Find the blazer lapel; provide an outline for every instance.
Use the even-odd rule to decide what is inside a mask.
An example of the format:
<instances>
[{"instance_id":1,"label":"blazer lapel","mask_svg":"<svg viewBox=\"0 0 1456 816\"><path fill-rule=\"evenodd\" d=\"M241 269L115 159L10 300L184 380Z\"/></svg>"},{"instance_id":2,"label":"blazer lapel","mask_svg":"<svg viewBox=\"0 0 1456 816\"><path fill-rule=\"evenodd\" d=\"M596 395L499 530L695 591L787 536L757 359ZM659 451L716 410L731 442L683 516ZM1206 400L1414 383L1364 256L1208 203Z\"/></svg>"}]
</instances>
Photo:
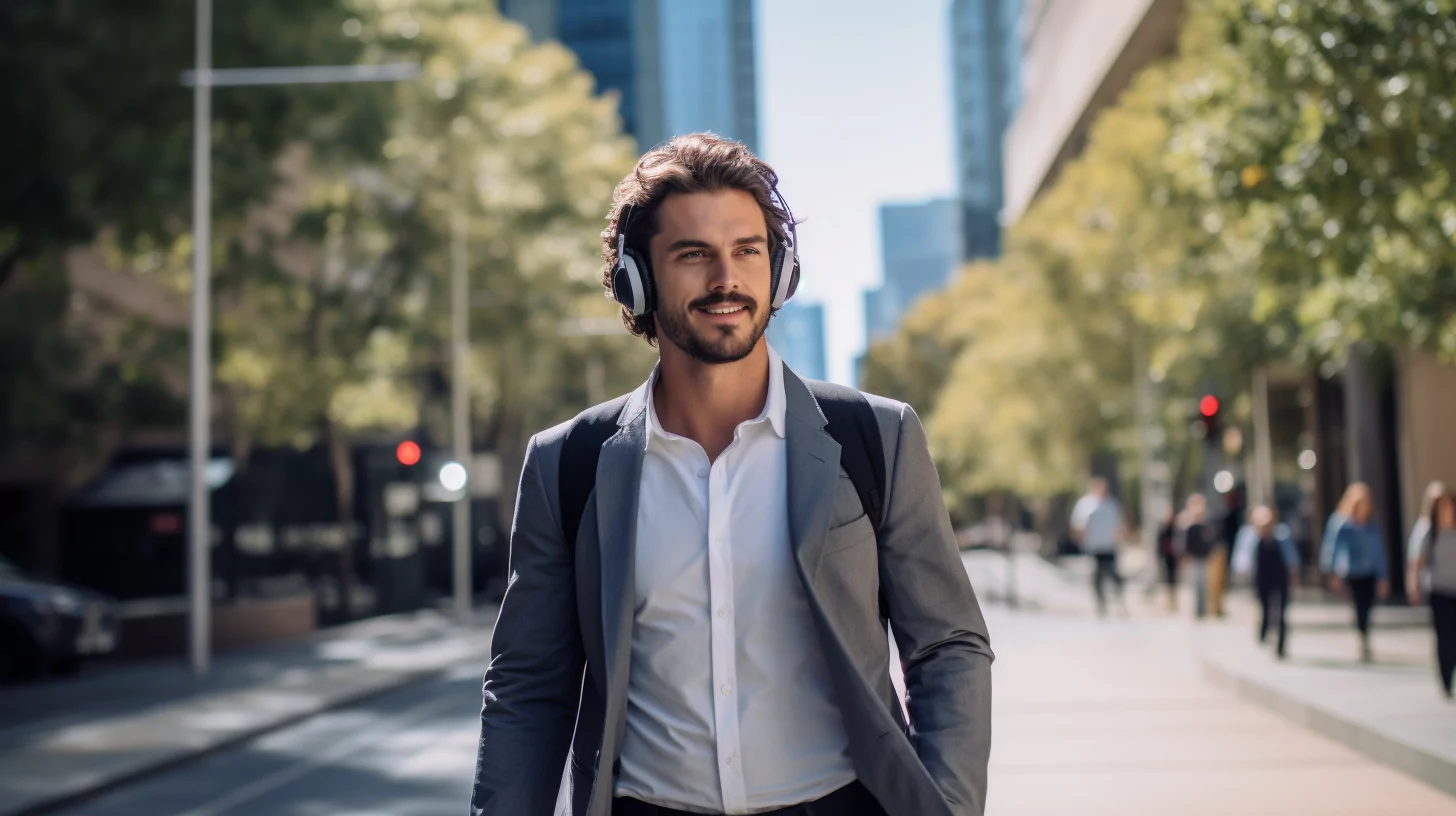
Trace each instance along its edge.
<instances>
[{"instance_id":1,"label":"blazer lapel","mask_svg":"<svg viewBox=\"0 0 1456 816\"><path fill-rule=\"evenodd\" d=\"M791 542L807 588L813 594L813 583L822 554L838 483L841 448L823 429L827 421L804 383L785 366L786 432L789 525Z\"/></svg>"},{"instance_id":2,"label":"blazer lapel","mask_svg":"<svg viewBox=\"0 0 1456 816\"><path fill-rule=\"evenodd\" d=\"M637 391L625 406L619 419L620 430L603 444L598 464L596 482L596 517L601 568L601 623L609 687L626 664L632 615L635 530L640 480L645 443L645 416L646 396L645 386Z\"/></svg>"}]
</instances>

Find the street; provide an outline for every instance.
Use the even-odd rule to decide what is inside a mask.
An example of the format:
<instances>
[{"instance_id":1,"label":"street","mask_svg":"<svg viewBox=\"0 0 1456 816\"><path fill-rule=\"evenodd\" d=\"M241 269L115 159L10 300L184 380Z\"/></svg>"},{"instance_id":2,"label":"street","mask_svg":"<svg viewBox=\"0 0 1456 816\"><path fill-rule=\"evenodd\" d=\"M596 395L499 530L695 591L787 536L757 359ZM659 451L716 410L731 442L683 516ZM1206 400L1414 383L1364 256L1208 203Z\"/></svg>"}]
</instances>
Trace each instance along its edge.
<instances>
[{"instance_id":1,"label":"street","mask_svg":"<svg viewBox=\"0 0 1456 816\"><path fill-rule=\"evenodd\" d=\"M1076 812L1087 814L1379 814L1383 816L1456 814L1456 799L1238 698L1206 681L1197 668L1192 624L1147 613L1134 599L1131 619L1098 620L1076 610L1017 611L990 604L986 609L996 651L995 732L988 814L999 816ZM442 677L322 715L123 788L60 813L68 815L305 816L332 814L409 816L464 813L473 767L482 661L461 664Z\"/></svg>"},{"instance_id":2,"label":"street","mask_svg":"<svg viewBox=\"0 0 1456 816\"><path fill-rule=\"evenodd\" d=\"M417 816L464 813L469 795L478 729L479 688L485 662L470 662L436 679L380 696L356 706L325 713L276 732L134 784L62 812L70 816L162 816L166 814L209 816L250 814L292 816L351 814L355 816Z\"/></svg>"}]
</instances>

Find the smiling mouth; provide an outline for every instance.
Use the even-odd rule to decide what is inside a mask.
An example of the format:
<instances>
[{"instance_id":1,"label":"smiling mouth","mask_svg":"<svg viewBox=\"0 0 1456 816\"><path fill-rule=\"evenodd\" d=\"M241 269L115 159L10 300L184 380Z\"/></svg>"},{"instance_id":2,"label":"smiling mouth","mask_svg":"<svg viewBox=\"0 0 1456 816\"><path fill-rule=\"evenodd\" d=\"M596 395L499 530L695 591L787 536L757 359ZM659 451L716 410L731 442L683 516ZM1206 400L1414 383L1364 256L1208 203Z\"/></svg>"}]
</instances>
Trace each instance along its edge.
<instances>
[{"instance_id":1,"label":"smiling mouth","mask_svg":"<svg viewBox=\"0 0 1456 816\"><path fill-rule=\"evenodd\" d=\"M741 304L724 304L711 307L701 307L701 310L709 314L716 315L730 315L747 309L747 307Z\"/></svg>"}]
</instances>

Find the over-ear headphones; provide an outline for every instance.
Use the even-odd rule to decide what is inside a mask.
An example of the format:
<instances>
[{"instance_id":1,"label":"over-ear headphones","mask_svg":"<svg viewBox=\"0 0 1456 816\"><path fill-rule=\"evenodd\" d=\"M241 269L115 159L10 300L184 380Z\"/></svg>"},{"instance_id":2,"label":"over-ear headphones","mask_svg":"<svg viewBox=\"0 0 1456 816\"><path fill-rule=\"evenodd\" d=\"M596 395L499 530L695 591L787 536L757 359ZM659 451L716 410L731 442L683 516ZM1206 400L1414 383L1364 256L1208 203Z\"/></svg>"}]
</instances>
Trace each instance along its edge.
<instances>
[{"instance_id":1,"label":"over-ear headphones","mask_svg":"<svg viewBox=\"0 0 1456 816\"><path fill-rule=\"evenodd\" d=\"M656 309L656 294L654 280L647 257L636 249L626 245L626 238L635 209L631 204L625 206L618 219L617 236L617 261L611 277L613 297L635 316L647 314ZM795 294L800 278L800 260L797 252L796 225L791 211L774 183L770 185L771 196L777 199L788 219L782 226L783 239L771 250L771 310L777 311Z\"/></svg>"}]
</instances>

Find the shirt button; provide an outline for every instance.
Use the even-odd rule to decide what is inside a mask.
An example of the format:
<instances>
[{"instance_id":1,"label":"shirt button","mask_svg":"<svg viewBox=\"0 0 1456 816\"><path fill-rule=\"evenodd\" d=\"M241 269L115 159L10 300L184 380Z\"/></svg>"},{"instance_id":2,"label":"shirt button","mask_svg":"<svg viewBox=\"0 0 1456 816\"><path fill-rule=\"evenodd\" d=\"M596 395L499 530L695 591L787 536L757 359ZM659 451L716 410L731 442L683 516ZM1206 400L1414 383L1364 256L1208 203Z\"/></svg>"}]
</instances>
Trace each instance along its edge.
<instances>
[{"instance_id":1,"label":"shirt button","mask_svg":"<svg viewBox=\"0 0 1456 816\"><path fill-rule=\"evenodd\" d=\"M733 759L732 757L728 757L725 761L725 765L731 766L733 763Z\"/></svg>"},{"instance_id":2,"label":"shirt button","mask_svg":"<svg viewBox=\"0 0 1456 816\"><path fill-rule=\"evenodd\" d=\"M699 469L697 474L699 478L707 478L709 474L708 469Z\"/></svg>"},{"instance_id":3,"label":"shirt button","mask_svg":"<svg viewBox=\"0 0 1456 816\"><path fill-rule=\"evenodd\" d=\"M727 694L731 692L731 684L723 684L721 688L722 693Z\"/></svg>"},{"instance_id":4,"label":"shirt button","mask_svg":"<svg viewBox=\"0 0 1456 816\"><path fill-rule=\"evenodd\" d=\"M720 618L724 618L727 614L726 609L720 609L717 614Z\"/></svg>"}]
</instances>

